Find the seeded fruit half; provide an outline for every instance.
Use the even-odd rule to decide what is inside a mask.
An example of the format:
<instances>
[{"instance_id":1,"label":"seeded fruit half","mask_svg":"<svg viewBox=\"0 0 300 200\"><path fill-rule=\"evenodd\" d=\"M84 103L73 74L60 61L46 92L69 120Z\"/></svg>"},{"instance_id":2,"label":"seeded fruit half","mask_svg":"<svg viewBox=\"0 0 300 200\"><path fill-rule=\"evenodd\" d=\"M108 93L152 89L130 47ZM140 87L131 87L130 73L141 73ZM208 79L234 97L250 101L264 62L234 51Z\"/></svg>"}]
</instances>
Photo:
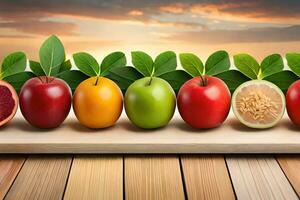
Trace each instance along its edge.
<instances>
[{"instance_id":1,"label":"seeded fruit half","mask_svg":"<svg viewBox=\"0 0 300 200\"><path fill-rule=\"evenodd\" d=\"M261 129L270 128L276 125L281 119L284 113L285 109L285 98L282 92L277 86L270 82L262 80L252 80L244 83L239 86L235 91L232 97L232 105L233 111L236 116L240 122L249 127L254 128Z\"/></svg>"},{"instance_id":2,"label":"seeded fruit half","mask_svg":"<svg viewBox=\"0 0 300 200\"><path fill-rule=\"evenodd\" d=\"M6 124L15 116L18 106L18 96L14 88L9 84L1 80L0 81L0 127Z\"/></svg>"}]
</instances>

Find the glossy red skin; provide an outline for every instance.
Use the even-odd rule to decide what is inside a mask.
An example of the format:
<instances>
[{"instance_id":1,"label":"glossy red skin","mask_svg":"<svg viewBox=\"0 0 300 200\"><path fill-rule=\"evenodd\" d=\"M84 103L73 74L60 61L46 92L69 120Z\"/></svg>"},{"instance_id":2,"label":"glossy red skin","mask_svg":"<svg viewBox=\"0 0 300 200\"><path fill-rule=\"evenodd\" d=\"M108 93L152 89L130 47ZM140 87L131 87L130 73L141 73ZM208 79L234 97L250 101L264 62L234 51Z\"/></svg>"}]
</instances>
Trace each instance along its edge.
<instances>
[{"instance_id":1,"label":"glossy red skin","mask_svg":"<svg viewBox=\"0 0 300 200\"><path fill-rule=\"evenodd\" d=\"M299 80L290 85L286 94L286 106L288 115L292 122L296 125L300 127L300 80Z\"/></svg>"},{"instance_id":2,"label":"glossy red skin","mask_svg":"<svg viewBox=\"0 0 300 200\"><path fill-rule=\"evenodd\" d=\"M69 87L63 80L51 77L36 77L29 80L24 84L22 88L19 96L20 108L23 115L26 120L33 126L40 128L46 129L55 128L59 126L66 118L69 113L71 107L72 97L71 91Z\"/></svg>"},{"instance_id":3,"label":"glossy red skin","mask_svg":"<svg viewBox=\"0 0 300 200\"><path fill-rule=\"evenodd\" d=\"M205 76L207 80L207 86L202 86L200 85L202 82L200 77L196 77L188 81L180 88L177 99L177 103L179 112L184 121L191 126L195 128L201 129L205 129L214 128L220 126L226 119L229 113L231 104L231 95L229 90L226 84L220 79L215 77Z\"/></svg>"}]
</instances>

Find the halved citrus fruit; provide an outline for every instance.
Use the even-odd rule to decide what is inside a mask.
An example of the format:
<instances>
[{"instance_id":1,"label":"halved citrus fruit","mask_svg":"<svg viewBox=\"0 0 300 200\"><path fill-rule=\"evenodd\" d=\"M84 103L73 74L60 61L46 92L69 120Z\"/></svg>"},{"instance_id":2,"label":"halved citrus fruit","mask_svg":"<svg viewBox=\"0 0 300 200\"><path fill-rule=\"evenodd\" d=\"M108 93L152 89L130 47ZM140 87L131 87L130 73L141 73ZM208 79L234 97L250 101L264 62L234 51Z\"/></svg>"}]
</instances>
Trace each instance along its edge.
<instances>
[{"instance_id":1,"label":"halved citrus fruit","mask_svg":"<svg viewBox=\"0 0 300 200\"><path fill-rule=\"evenodd\" d=\"M18 106L18 96L14 88L9 84L8 83L1 80L0 81L0 127L6 124L15 116Z\"/></svg>"},{"instance_id":2,"label":"halved citrus fruit","mask_svg":"<svg viewBox=\"0 0 300 200\"><path fill-rule=\"evenodd\" d=\"M262 80L251 80L253 81L248 81L240 85L235 91L232 97L232 105L233 111L236 116L240 122L249 127L253 128L257 128L261 129L268 128L275 126L281 119L284 113L285 109L285 98L282 92L277 86L270 82Z\"/></svg>"}]
</instances>

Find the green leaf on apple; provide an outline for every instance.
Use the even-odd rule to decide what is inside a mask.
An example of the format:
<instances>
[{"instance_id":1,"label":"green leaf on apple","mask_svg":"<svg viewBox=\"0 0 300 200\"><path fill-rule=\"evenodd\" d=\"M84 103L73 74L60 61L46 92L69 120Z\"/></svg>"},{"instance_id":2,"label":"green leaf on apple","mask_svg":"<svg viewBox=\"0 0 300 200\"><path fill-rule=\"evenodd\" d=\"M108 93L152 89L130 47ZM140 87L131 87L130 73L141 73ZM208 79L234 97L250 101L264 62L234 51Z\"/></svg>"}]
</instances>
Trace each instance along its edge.
<instances>
[{"instance_id":1,"label":"green leaf on apple","mask_svg":"<svg viewBox=\"0 0 300 200\"><path fill-rule=\"evenodd\" d=\"M247 54L239 54L234 56L234 62L237 69L245 75L251 79L257 79L258 75L260 71L260 66L258 62L251 56Z\"/></svg>"},{"instance_id":2,"label":"green leaf on apple","mask_svg":"<svg viewBox=\"0 0 300 200\"><path fill-rule=\"evenodd\" d=\"M65 50L63 45L59 39L54 35L52 35L43 43L40 49L39 54L41 67L46 75L49 76L52 74L56 74L59 72L59 68L61 64L65 61Z\"/></svg>"},{"instance_id":3,"label":"green leaf on apple","mask_svg":"<svg viewBox=\"0 0 300 200\"><path fill-rule=\"evenodd\" d=\"M282 71L284 67L283 59L282 59L281 55L277 54L274 54L267 56L262 62L260 66L260 72L258 78L261 79L262 79L273 74L277 73Z\"/></svg>"},{"instance_id":4,"label":"green leaf on apple","mask_svg":"<svg viewBox=\"0 0 300 200\"><path fill-rule=\"evenodd\" d=\"M1 66L0 67L0 79L19 73L24 71L26 67L26 55L22 52L14 52L5 57Z\"/></svg>"},{"instance_id":5,"label":"green leaf on apple","mask_svg":"<svg viewBox=\"0 0 300 200\"><path fill-rule=\"evenodd\" d=\"M135 51L131 53L132 58L132 62L134 66L139 72L145 76L152 76L154 71L154 63L151 57L152 56L150 56L144 52L140 51Z\"/></svg>"},{"instance_id":6,"label":"green leaf on apple","mask_svg":"<svg viewBox=\"0 0 300 200\"><path fill-rule=\"evenodd\" d=\"M232 94L238 86L247 81L251 80L251 79L239 71L237 70L230 70L223 72L216 75L215 76L219 78L225 82L229 89Z\"/></svg>"},{"instance_id":7,"label":"green leaf on apple","mask_svg":"<svg viewBox=\"0 0 300 200\"><path fill-rule=\"evenodd\" d=\"M190 74L183 70L177 70L173 71L163 74L160 76L159 77L165 80L171 85L175 92L177 94L182 85L187 81L193 78Z\"/></svg>"},{"instance_id":8,"label":"green leaf on apple","mask_svg":"<svg viewBox=\"0 0 300 200\"><path fill-rule=\"evenodd\" d=\"M72 91L73 93L77 87L80 83L90 77L88 76L82 72L78 70L66 70L58 75L58 79L59 78L65 81L70 87Z\"/></svg>"},{"instance_id":9,"label":"green leaf on apple","mask_svg":"<svg viewBox=\"0 0 300 200\"><path fill-rule=\"evenodd\" d=\"M205 64L205 74L208 75L212 76L229 70L230 66L230 61L229 56L227 52L222 50L223 51L218 51L209 56Z\"/></svg>"},{"instance_id":10,"label":"green leaf on apple","mask_svg":"<svg viewBox=\"0 0 300 200\"><path fill-rule=\"evenodd\" d=\"M41 66L39 62L34 61L30 60L29 63L30 68L33 73L37 76L46 76L46 75ZM51 76L56 76L61 73L68 70L71 70L72 66L71 61L69 60L64 61L59 67L57 72L57 70L51 72Z\"/></svg>"},{"instance_id":11,"label":"green leaf on apple","mask_svg":"<svg viewBox=\"0 0 300 200\"><path fill-rule=\"evenodd\" d=\"M167 51L162 53L157 56L154 62L154 76L159 76L161 75L175 70L177 66L176 54L172 51Z\"/></svg>"},{"instance_id":12,"label":"green leaf on apple","mask_svg":"<svg viewBox=\"0 0 300 200\"><path fill-rule=\"evenodd\" d=\"M85 74L90 77L97 76L101 75L100 74L100 67L97 61L93 56L89 54L84 52L80 52L80 53L73 54L73 57L75 64L79 70Z\"/></svg>"},{"instance_id":13,"label":"green leaf on apple","mask_svg":"<svg viewBox=\"0 0 300 200\"><path fill-rule=\"evenodd\" d=\"M44 76L46 75L41 66L39 62L34 61L30 60L29 62L29 66L32 72L37 76Z\"/></svg>"},{"instance_id":14,"label":"green leaf on apple","mask_svg":"<svg viewBox=\"0 0 300 200\"><path fill-rule=\"evenodd\" d=\"M136 68L127 66L125 67L120 67L111 69L109 74L106 76L118 84L118 85L121 89L123 93L125 93L128 87L134 82L139 79L143 77L143 73L142 75Z\"/></svg>"},{"instance_id":15,"label":"green leaf on apple","mask_svg":"<svg viewBox=\"0 0 300 200\"><path fill-rule=\"evenodd\" d=\"M124 53L122 52L114 52L106 56L103 60L101 64L101 75L104 76L108 75L110 70L114 68L121 67L127 66L126 65L126 57Z\"/></svg>"},{"instance_id":16,"label":"green leaf on apple","mask_svg":"<svg viewBox=\"0 0 300 200\"><path fill-rule=\"evenodd\" d=\"M298 53L287 53L286 56L287 62L289 67L294 73L300 77L300 54Z\"/></svg>"},{"instance_id":17,"label":"green leaf on apple","mask_svg":"<svg viewBox=\"0 0 300 200\"><path fill-rule=\"evenodd\" d=\"M182 66L190 75L194 77L199 76L204 74L204 66L202 62L199 57L191 53L181 53L179 56L180 61Z\"/></svg>"},{"instance_id":18,"label":"green leaf on apple","mask_svg":"<svg viewBox=\"0 0 300 200\"><path fill-rule=\"evenodd\" d=\"M5 77L4 80L9 83L14 87L17 92L18 93L19 93L22 87L26 81L36 76L31 72L25 71L26 72L21 72Z\"/></svg>"},{"instance_id":19,"label":"green leaf on apple","mask_svg":"<svg viewBox=\"0 0 300 200\"><path fill-rule=\"evenodd\" d=\"M283 70L285 71L278 72L269 76L268 76L263 79L271 82L278 86L285 94L287 90L290 85L294 82L298 80L299 80L299 76L297 76L294 72L287 70Z\"/></svg>"}]
</instances>

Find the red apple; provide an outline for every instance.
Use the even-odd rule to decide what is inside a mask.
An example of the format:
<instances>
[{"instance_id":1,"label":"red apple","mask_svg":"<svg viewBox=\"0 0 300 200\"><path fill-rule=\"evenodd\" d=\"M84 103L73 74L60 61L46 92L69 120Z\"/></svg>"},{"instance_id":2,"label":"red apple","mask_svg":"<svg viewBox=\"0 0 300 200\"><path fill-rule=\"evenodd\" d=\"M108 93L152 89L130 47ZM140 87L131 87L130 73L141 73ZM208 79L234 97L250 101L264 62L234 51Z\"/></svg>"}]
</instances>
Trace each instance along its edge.
<instances>
[{"instance_id":1,"label":"red apple","mask_svg":"<svg viewBox=\"0 0 300 200\"><path fill-rule=\"evenodd\" d=\"M288 115L291 120L296 126L300 126L300 87L300 80L299 80L290 85L286 94L286 106Z\"/></svg>"},{"instance_id":2,"label":"red apple","mask_svg":"<svg viewBox=\"0 0 300 200\"><path fill-rule=\"evenodd\" d=\"M51 77L36 77L29 80L24 84L22 88L19 96L20 108L23 115L26 120L32 125L39 128L46 128L44 129L54 128L58 127L66 118L68 115L71 107L72 97L71 91L68 85L62 80L57 78Z\"/></svg>"},{"instance_id":3,"label":"red apple","mask_svg":"<svg viewBox=\"0 0 300 200\"><path fill-rule=\"evenodd\" d=\"M229 90L227 86L221 79L215 77L205 76L200 77L196 77L188 81L180 88L177 99L178 109L181 116L186 123L195 128L205 129L212 128L219 126L224 122L227 117L230 110L231 100L231 95Z\"/></svg>"}]
</instances>

